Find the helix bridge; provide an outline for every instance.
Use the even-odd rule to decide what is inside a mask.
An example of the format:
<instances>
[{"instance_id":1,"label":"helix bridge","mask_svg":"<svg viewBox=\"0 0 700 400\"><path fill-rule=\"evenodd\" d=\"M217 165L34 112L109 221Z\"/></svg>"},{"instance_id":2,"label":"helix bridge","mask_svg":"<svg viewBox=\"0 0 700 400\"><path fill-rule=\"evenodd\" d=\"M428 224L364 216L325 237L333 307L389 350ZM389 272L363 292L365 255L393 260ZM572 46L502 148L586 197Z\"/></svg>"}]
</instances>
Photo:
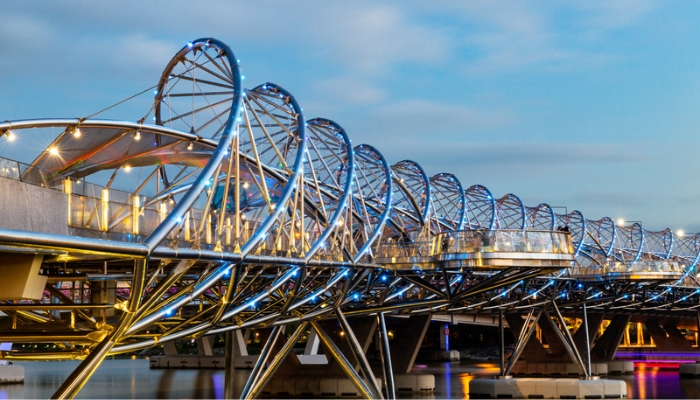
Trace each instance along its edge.
<instances>
[{"instance_id":1,"label":"helix bridge","mask_svg":"<svg viewBox=\"0 0 700 400\"><path fill-rule=\"evenodd\" d=\"M54 396L73 398L106 356L137 351L169 342L254 328L272 328L271 339L281 338L285 328L291 344L313 328L330 348L334 347L318 322L333 319L351 333L350 323L357 317L376 317L380 337L386 342L385 316L517 313L531 318L542 313L556 315L596 312L698 315L700 291L695 271L700 253L700 237L648 231L638 223L615 223L611 218L587 219L579 212L544 204L526 207L514 193L497 198L483 185L465 186L450 172L429 176L417 162L407 159L392 164L371 144L354 145L340 124L325 118L307 119L294 95L273 82L245 88L240 65L229 46L210 37L189 42L168 62L155 88L153 106L133 122L82 118L21 120L0 122L2 207L0 222L1 271L11 284L0 290L0 343L55 343L44 350L4 350L0 354L4 360L73 359L83 360ZM256 365L246 396L255 394L274 371ZM292 345L274 348L270 343L260 356L268 362L288 354ZM381 390L346 366L345 372L358 378L364 394L381 396ZM32 154L31 142L51 143L35 152L30 162L17 161L16 154ZM364 377L369 366L361 360Z\"/></svg>"}]
</instances>

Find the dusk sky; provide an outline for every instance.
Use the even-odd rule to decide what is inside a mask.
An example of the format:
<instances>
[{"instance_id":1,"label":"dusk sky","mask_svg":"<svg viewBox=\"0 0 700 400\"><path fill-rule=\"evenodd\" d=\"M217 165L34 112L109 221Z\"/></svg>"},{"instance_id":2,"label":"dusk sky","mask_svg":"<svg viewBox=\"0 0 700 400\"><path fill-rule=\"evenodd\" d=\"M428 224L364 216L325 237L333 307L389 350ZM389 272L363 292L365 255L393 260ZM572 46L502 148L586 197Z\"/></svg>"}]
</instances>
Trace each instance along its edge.
<instances>
[{"instance_id":1,"label":"dusk sky","mask_svg":"<svg viewBox=\"0 0 700 400\"><path fill-rule=\"evenodd\" d=\"M579 210L591 221L606 217L638 221L648 230L700 231L700 168L694 163L700 144L700 3L689 1L315 1L85 1L2 1L0 31L0 120L58 117L85 117L155 85L166 63L190 40L213 36L229 45L241 62L247 89L269 81L288 89L303 107L305 118L325 117L343 126L355 144L370 143L392 164L408 158L422 165L429 176L442 172L455 173L465 189L475 183L488 187L496 198L513 192L529 207L543 203ZM152 92L95 117L135 121L149 112Z\"/></svg>"}]
</instances>

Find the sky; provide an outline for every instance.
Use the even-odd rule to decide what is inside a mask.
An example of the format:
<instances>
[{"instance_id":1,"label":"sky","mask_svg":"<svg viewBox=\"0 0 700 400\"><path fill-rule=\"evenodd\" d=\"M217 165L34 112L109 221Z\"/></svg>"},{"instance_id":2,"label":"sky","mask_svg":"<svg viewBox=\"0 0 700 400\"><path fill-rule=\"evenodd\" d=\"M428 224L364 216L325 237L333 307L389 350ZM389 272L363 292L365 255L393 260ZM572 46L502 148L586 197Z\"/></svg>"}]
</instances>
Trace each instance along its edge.
<instances>
[{"instance_id":1,"label":"sky","mask_svg":"<svg viewBox=\"0 0 700 400\"><path fill-rule=\"evenodd\" d=\"M306 120L323 116L344 127L354 145L368 143L377 148L391 165L407 158L419 163L429 176L448 171L456 175L465 189L477 183L486 186L497 199L512 192L528 207L547 202L558 213L580 210L589 221L607 217L641 222L644 229L700 232L700 177L694 161L700 149L700 2L686 1L351 1L118 1L69 0L58 2L34 1L2 2L0 30L0 120L86 117L155 85L167 63L188 41L211 36L228 44L240 61L247 89L269 81L289 90L303 108ZM143 96L95 116L101 118L135 121L147 114L153 98Z\"/></svg>"}]
</instances>

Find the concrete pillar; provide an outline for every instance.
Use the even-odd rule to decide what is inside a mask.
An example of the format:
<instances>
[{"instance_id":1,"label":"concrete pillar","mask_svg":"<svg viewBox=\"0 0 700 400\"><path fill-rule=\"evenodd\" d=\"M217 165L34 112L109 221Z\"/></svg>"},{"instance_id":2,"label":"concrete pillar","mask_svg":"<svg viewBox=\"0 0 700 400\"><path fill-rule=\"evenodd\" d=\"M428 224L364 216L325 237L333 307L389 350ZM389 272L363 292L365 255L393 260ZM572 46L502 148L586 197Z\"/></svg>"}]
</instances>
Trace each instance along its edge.
<instances>
[{"instance_id":1,"label":"concrete pillar","mask_svg":"<svg viewBox=\"0 0 700 400\"><path fill-rule=\"evenodd\" d=\"M308 338L303 355L317 355L319 347L320 341L319 337L315 330L311 329Z\"/></svg>"},{"instance_id":2,"label":"concrete pillar","mask_svg":"<svg viewBox=\"0 0 700 400\"><path fill-rule=\"evenodd\" d=\"M671 323L664 324L664 329L661 328L659 319L648 319L644 324L646 327L647 331L654 341L657 351L687 351L692 350L692 346L690 342L685 339L675 325Z\"/></svg>"},{"instance_id":3,"label":"concrete pillar","mask_svg":"<svg viewBox=\"0 0 700 400\"><path fill-rule=\"evenodd\" d=\"M169 356L177 356L178 354L177 348L175 342L176 341L168 341L164 343L163 342L163 347L164 355Z\"/></svg>"},{"instance_id":4,"label":"concrete pillar","mask_svg":"<svg viewBox=\"0 0 700 400\"><path fill-rule=\"evenodd\" d=\"M349 321L351 325L354 334L362 348L362 351L366 354L376 329L377 325L376 317L366 317L354 318ZM345 337L341 335L331 335L333 341L348 361L349 360L355 369L359 368L359 364L353 355L349 344ZM338 363L333 361L329 369L332 374L345 374ZM335 321L325 321L321 325L326 332L330 334L330 329L336 328Z\"/></svg>"},{"instance_id":5,"label":"concrete pillar","mask_svg":"<svg viewBox=\"0 0 700 400\"><path fill-rule=\"evenodd\" d=\"M589 343L586 345L586 337L585 328L587 327L582 324L578 329L573 336L574 342L580 354L584 357L584 354L591 349L599 327L604 318L604 313L588 313L587 317L588 321L588 325L587 326L589 335Z\"/></svg>"},{"instance_id":6,"label":"concrete pillar","mask_svg":"<svg viewBox=\"0 0 700 400\"><path fill-rule=\"evenodd\" d=\"M395 332L391 345L391 360L394 372L400 374L409 373L412 368L430 322L431 315L414 315L409 318L402 329Z\"/></svg>"},{"instance_id":7,"label":"concrete pillar","mask_svg":"<svg viewBox=\"0 0 700 400\"><path fill-rule=\"evenodd\" d=\"M213 355L212 347L212 343L215 336L204 336L198 338L195 340L197 345L199 355L209 356Z\"/></svg>"},{"instance_id":8,"label":"concrete pillar","mask_svg":"<svg viewBox=\"0 0 700 400\"><path fill-rule=\"evenodd\" d=\"M547 360L548 353L542 344L533 334L527 343L521 355L521 358L529 362L539 362ZM505 314L505 318L515 339L517 339L525 322L521 315L517 314Z\"/></svg>"},{"instance_id":9,"label":"concrete pillar","mask_svg":"<svg viewBox=\"0 0 700 400\"><path fill-rule=\"evenodd\" d=\"M94 281L90 283L90 302L93 304L116 304L116 293L117 285L116 281ZM115 308L108 308L105 310L98 310L96 309L91 312L93 316L98 319L104 316L109 317L113 317L115 312Z\"/></svg>"},{"instance_id":10,"label":"concrete pillar","mask_svg":"<svg viewBox=\"0 0 700 400\"><path fill-rule=\"evenodd\" d=\"M692 351L692 343L686 339L682 332L678 329L675 323L671 322L668 322L663 325L664 329L669 336L669 337L675 344L677 350Z\"/></svg>"},{"instance_id":11,"label":"concrete pillar","mask_svg":"<svg viewBox=\"0 0 700 400\"><path fill-rule=\"evenodd\" d=\"M0 292L0 300L41 300L47 280L47 276L39 274L43 258L43 255L37 254L0 252L0 274L3 280L3 288Z\"/></svg>"},{"instance_id":12,"label":"concrete pillar","mask_svg":"<svg viewBox=\"0 0 700 400\"><path fill-rule=\"evenodd\" d=\"M610 323L596 343L591 352L592 359L596 361L611 361L613 358L619 346L626 327L630 320L630 314L618 315L614 316Z\"/></svg>"},{"instance_id":13,"label":"concrete pillar","mask_svg":"<svg viewBox=\"0 0 700 400\"><path fill-rule=\"evenodd\" d=\"M554 330L555 329L550 322L545 319L547 317L543 316L538 322L538 325L541 331L543 337L549 347L549 358L561 358L568 361L569 359L566 348ZM560 321L554 320L555 324ZM535 340L534 336L531 340Z\"/></svg>"},{"instance_id":14,"label":"concrete pillar","mask_svg":"<svg viewBox=\"0 0 700 400\"><path fill-rule=\"evenodd\" d=\"M250 330L245 330L245 333L241 332L241 330L235 330L231 338L232 342L232 348L234 356L248 356L247 345L247 341L250 334Z\"/></svg>"},{"instance_id":15,"label":"concrete pillar","mask_svg":"<svg viewBox=\"0 0 700 400\"><path fill-rule=\"evenodd\" d=\"M235 334L241 331L237 330L235 331L229 331L225 333L225 346L224 353L225 363L224 392L224 398L231 399L235 397L235 384L234 375L235 363L234 340Z\"/></svg>"}]
</instances>

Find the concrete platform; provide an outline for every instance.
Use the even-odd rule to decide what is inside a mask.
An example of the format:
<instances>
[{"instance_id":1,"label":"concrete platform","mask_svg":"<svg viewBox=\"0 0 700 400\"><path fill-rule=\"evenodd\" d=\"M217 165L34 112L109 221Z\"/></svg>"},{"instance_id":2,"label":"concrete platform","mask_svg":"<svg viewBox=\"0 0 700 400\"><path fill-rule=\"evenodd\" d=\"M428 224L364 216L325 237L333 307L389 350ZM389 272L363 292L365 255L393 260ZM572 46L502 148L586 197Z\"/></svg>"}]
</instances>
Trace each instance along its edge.
<instances>
[{"instance_id":1,"label":"concrete platform","mask_svg":"<svg viewBox=\"0 0 700 400\"><path fill-rule=\"evenodd\" d=\"M223 369L225 366L225 361L223 356L210 356L188 355L167 356L163 355L149 356L149 365L151 369Z\"/></svg>"},{"instance_id":2,"label":"concrete platform","mask_svg":"<svg viewBox=\"0 0 700 400\"><path fill-rule=\"evenodd\" d=\"M700 376L700 363L685 363L679 365L679 373L680 377L685 378L695 378Z\"/></svg>"},{"instance_id":3,"label":"concrete platform","mask_svg":"<svg viewBox=\"0 0 700 400\"><path fill-rule=\"evenodd\" d=\"M0 383L24 383L25 374L24 367L20 365L6 365L0 365Z\"/></svg>"},{"instance_id":4,"label":"concrete platform","mask_svg":"<svg viewBox=\"0 0 700 400\"><path fill-rule=\"evenodd\" d=\"M634 373L634 362L630 361L609 361L608 364L608 375L625 375Z\"/></svg>"},{"instance_id":5,"label":"concrete platform","mask_svg":"<svg viewBox=\"0 0 700 400\"><path fill-rule=\"evenodd\" d=\"M519 361L515 365L512 371L512 375L517 376L529 376L576 377L582 375L578 367L572 363L564 363L560 362L556 363L538 363ZM592 374L595 376L605 376L609 374L617 374L634 373L634 364L630 362L614 361L613 362L591 363ZM611 368L616 372L610 372Z\"/></svg>"},{"instance_id":6,"label":"concrete platform","mask_svg":"<svg viewBox=\"0 0 700 400\"><path fill-rule=\"evenodd\" d=\"M360 397L360 393L349 378L342 376L313 377L300 375L298 376L279 376L271 380L261 393L266 396L277 397L300 397L304 398L313 397L352 398ZM435 388L435 377L430 374L401 374L394 377L395 385L397 394L403 394L434 392ZM376 382L379 387L383 387L383 382L381 378L375 377Z\"/></svg>"},{"instance_id":7,"label":"concrete platform","mask_svg":"<svg viewBox=\"0 0 700 400\"><path fill-rule=\"evenodd\" d=\"M480 378L469 381L469 398L537 398L552 399L556 398L567 399L588 399L627 398L627 387L625 381L603 379L583 380L571 378L520 378L490 379Z\"/></svg>"}]
</instances>

